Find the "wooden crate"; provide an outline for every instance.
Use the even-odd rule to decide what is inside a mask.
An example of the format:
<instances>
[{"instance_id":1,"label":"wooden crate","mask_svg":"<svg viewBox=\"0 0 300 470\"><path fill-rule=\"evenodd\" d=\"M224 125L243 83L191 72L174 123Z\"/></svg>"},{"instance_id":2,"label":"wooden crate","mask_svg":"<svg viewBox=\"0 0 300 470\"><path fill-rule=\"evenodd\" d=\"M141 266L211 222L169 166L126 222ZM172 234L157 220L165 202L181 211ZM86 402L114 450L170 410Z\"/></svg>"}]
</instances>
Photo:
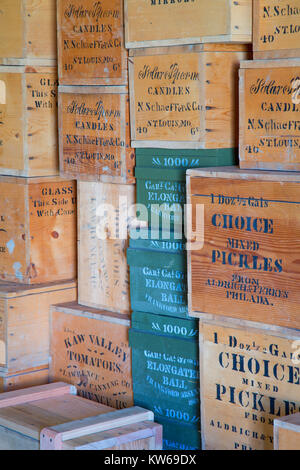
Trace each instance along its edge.
<instances>
[{"instance_id":1,"label":"wooden crate","mask_svg":"<svg viewBox=\"0 0 300 470\"><path fill-rule=\"evenodd\" d=\"M139 147L189 149L232 148L237 147L238 123L238 69L240 61L250 58L247 45L205 44L190 46L142 49L134 49L130 51L129 70L131 131L132 147Z\"/></svg>"},{"instance_id":2,"label":"wooden crate","mask_svg":"<svg viewBox=\"0 0 300 470\"><path fill-rule=\"evenodd\" d=\"M183 424L182 422L178 424L171 420L162 419L160 418L156 418L163 427L163 450L178 451L182 451L201 450L201 435L199 431L199 425Z\"/></svg>"},{"instance_id":3,"label":"wooden crate","mask_svg":"<svg viewBox=\"0 0 300 470\"><path fill-rule=\"evenodd\" d=\"M200 343L201 423L202 447L206 450L273 450L273 420L300 410L299 381L299 371L300 355L295 355L294 341L299 344L300 332L296 330L280 328L268 325L203 315L200 321Z\"/></svg>"},{"instance_id":4,"label":"wooden crate","mask_svg":"<svg viewBox=\"0 0 300 470\"><path fill-rule=\"evenodd\" d=\"M78 302L82 305L123 313L130 313L129 276L129 270L126 257L126 251L128 244L128 228L131 220L126 213L126 204L129 209L135 202L135 185L122 185L99 183L79 182L78 187L79 212L78 220Z\"/></svg>"},{"instance_id":5,"label":"wooden crate","mask_svg":"<svg viewBox=\"0 0 300 470\"><path fill-rule=\"evenodd\" d=\"M187 0L183 1L177 0L154 0L150 2L146 0L125 0L125 37L127 48L132 48L181 45L208 42L217 42L250 43L252 34L252 2L248 0L241 0L237 2L230 0L220 0L211 2Z\"/></svg>"},{"instance_id":6,"label":"wooden crate","mask_svg":"<svg viewBox=\"0 0 300 470\"><path fill-rule=\"evenodd\" d=\"M138 450L154 450L161 449L162 443L162 427L153 422L153 415L150 411L135 407L125 410L114 410L108 407L77 396L75 387L62 383L55 383L13 392L8 392L0 395L0 450L7 450Z\"/></svg>"},{"instance_id":7,"label":"wooden crate","mask_svg":"<svg viewBox=\"0 0 300 470\"><path fill-rule=\"evenodd\" d=\"M27 370L20 373L10 375L7 373L0 372L0 393L18 390L35 386L47 384L49 383L49 369L48 364L42 368L38 367Z\"/></svg>"},{"instance_id":8,"label":"wooden crate","mask_svg":"<svg viewBox=\"0 0 300 470\"><path fill-rule=\"evenodd\" d=\"M279 419L274 419L274 450L300 450L300 413L295 413L297 414L287 416Z\"/></svg>"},{"instance_id":9,"label":"wooden crate","mask_svg":"<svg viewBox=\"0 0 300 470\"><path fill-rule=\"evenodd\" d=\"M127 260L130 267L130 290L131 308L136 311L170 316L174 317L187 318L187 283L186 260L185 241L181 238L177 238L172 232L169 237L163 237L161 231L157 238L151 237L151 230L143 229L140 234L142 238L137 239L131 238L129 244L127 251Z\"/></svg>"},{"instance_id":10,"label":"wooden crate","mask_svg":"<svg viewBox=\"0 0 300 470\"><path fill-rule=\"evenodd\" d=\"M60 177L27 178L0 176L0 280L28 284L35 284L72 279L76 278L76 182L59 178Z\"/></svg>"},{"instance_id":11,"label":"wooden crate","mask_svg":"<svg viewBox=\"0 0 300 470\"><path fill-rule=\"evenodd\" d=\"M23 59L24 63L29 59L41 64L41 59L56 59L57 52L56 39L56 0L44 0L40 1L30 0L1 0L0 31L0 57L4 58Z\"/></svg>"},{"instance_id":12,"label":"wooden crate","mask_svg":"<svg viewBox=\"0 0 300 470\"><path fill-rule=\"evenodd\" d=\"M136 149L136 166L135 170L136 182L136 194L137 204L142 204L146 207L147 211L142 211L137 215L138 220L147 222L149 228L159 224L159 229L162 229L163 223L169 220L172 227L175 225L175 230L184 223L184 207L186 200L186 170L189 168L196 168L210 166L228 166L233 165L238 162L237 149L181 150L158 149Z\"/></svg>"},{"instance_id":13,"label":"wooden crate","mask_svg":"<svg viewBox=\"0 0 300 470\"><path fill-rule=\"evenodd\" d=\"M127 87L59 86L59 136L60 174L72 178L94 181L99 181L115 183L135 183L133 170L135 165L135 152L130 146L130 133L129 100Z\"/></svg>"},{"instance_id":14,"label":"wooden crate","mask_svg":"<svg viewBox=\"0 0 300 470\"><path fill-rule=\"evenodd\" d=\"M128 344L128 332L130 324L130 317L106 311L83 307L75 302L70 302L53 306L51 310L50 329L50 381L62 380L77 386L79 396L119 409L130 407L133 403L131 360L131 351Z\"/></svg>"},{"instance_id":15,"label":"wooden crate","mask_svg":"<svg viewBox=\"0 0 300 470\"><path fill-rule=\"evenodd\" d=\"M46 377L46 372L42 370L48 369L49 360L49 317L51 304L76 300L77 291L75 282L60 282L62 283L45 284L34 287L8 283L0 283L0 372L3 383L3 388L13 389L15 385L19 388L24 388L27 383L31 385L36 384L29 382L35 378Z\"/></svg>"},{"instance_id":16,"label":"wooden crate","mask_svg":"<svg viewBox=\"0 0 300 470\"><path fill-rule=\"evenodd\" d=\"M300 58L296 59L266 60L246 61L241 63L240 76L240 121L239 148L240 168L254 169L299 171L300 167L299 111L300 95Z\"/></svg>"},{"instance_id":17,"label":"wooden crate","mask_svg":"<svg viewBox=\"0 0 300 470\"><path fill-rule=\"evenodd\" d=\"M299 286L300 272L298 261L300 254L300 221L298 209L300 202L300 177L299 173L244 170L228 168L193 170L187 170L187 202L192 205L192 231L189 235L189 240L193 239L188 254L188 304L190 314L197 316L202 312L254 321L291 328L300 328L299 310L300 298ZM196 205L204 205L204 220L196 222L195 213ZM204 223L204 246L200 243Z\"/></svg>"},{"instance_id":18,"label":"wooden crate","mask_svg":"<svg viewBox=\"0 0 300 470\"><path fill-rule=\"evenodd\" d=\"M22 176L35 176L58 175L59 171L57 132L57 73L55 67L47 66L6 66L0 65L0 173L9 175Z\"/></svg>"},{"instance_id":19,"label":"wooden crate","mask_svg":"<svg viewBox=\"0 0 300 470\"><path fill-rule=\"evenodd\" d=\"M175 318L154 314L138 312L132 312L132 326L129 332L130 345L132 350L132 365L134 404L153 411L157 422L167 420L182 430L177 436L179 442L186 443L187 439L186 430L186 424L192 433L197 428L199 449L200 442L199 371L198 328L197 321L189 319ZM196 442L195 436L191 436L191 444ZM168 434L164 434L165 439Z\"/></svg>"},{"instance_id":20,"label":"wooden crate","mask_svg":"<svg viewBox=\"0 0 300 470\"><path fill-rule=\"evenodd\" d=\"M284 59L290 57L300 57L300 4L299 0L292 0L290 1L284 0L279 3L275 0L269 0L266 2L263 0L253 0L253 53L254 59L268 59L273 58L278 59Z\"/></svg>"},{"instance_id":21,"label":"wooden crate","mask_svg":"<svg viewBox=\"0 0 300 470\"><path fill-rule=\"evenodd\" d=\"M61 85L128 85L128 70L127 61L128 53L124 46L124 31L123 0L103 0L99 2L92 0L78 0L58 0L57 4L58 32L58 72Z\"/></svg>"}]
</instances>

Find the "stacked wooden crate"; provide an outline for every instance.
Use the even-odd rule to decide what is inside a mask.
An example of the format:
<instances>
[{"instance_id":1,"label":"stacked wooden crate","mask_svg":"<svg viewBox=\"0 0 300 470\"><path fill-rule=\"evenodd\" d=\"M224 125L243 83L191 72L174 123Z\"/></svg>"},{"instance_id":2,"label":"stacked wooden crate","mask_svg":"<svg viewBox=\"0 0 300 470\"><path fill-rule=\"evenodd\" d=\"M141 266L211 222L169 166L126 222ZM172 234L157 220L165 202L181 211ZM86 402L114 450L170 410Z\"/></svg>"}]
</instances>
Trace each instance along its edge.
<instances>
[{"instance_id":1,"label":"stacked wooden crate","mask_svg":"<svg viewBox=\"0 0 300 470\"><path fill-rule=\"evenodd\" d=\"M1 1L0 30L0 269L0 347L1 351L0 368L0 391L6 391L48 382L49 356L49 309L53 302L76 300L76 192L75 181L58 177L57 126L56 22L56 2L52 0L41 2Z\"/></svg>"},{"instance_id":2,"label":"stacked wooden crate","mask_svg":"<svg viewBox=\"0 0 300 470\"><path fill-rule=\"evenodd\" d=\"M126 46L129 50L129 72L131 144L136 150L137 219L147 224L148 229L132 229L127 257L130 268L130 288L132 313L132 327L130 331L130 343L132 350L134 403L153 410L157 421L164 425L164 449L187 450L200 449L199 378L198 324L188 316L187 295L186 248L184 232L186 194L185 173L188 168L231 165L236 163L238 140L238 70L240 61L250 57L248 44L251 40L251 1L196 2L167 2L139 0L125 0L125 26Z\"/></svg>"},{"instance_id":3,"label":"stacked wooden crate","mask_svg":"<svg viewBox=\"0 0 300 470\"><path fill-rule=\"evenodd\" d=\"M299 115L300 56L299 52L300 26L300 2L253 0L253 30L254 60L242 62L240 70L240 138L239 148L240 168L187 170L187 200L192 206L192 219L188 265L188 295L190 316L200 318L200 365L202 428L202 441L205 449L247 449L265 450L278 448L278 440L285 449L288 429L296 430L297 418L286 416L300 411L299 388L300 356L299 352L300 326L298 311L300 297L299 290L299 197ZM195 216L196 206L203 207L204 233ZM300 448L291 434L290 444ZM282 441L278 436L282 429Z\"/></svg>"},{"instance_id":4,"label":"stacked wooden crate","mask_svg":"<svg viewBox=\"0 0 300 470\"><path fill-rule=\"evenodd\" d=\"M130 209L135 200L135 180L134 176L135 154L130 145L130 135L127 52L124 46L123 0L106 0L98 3L93 0L79 1L58 0L57 4L58 34L59 116L59 154L61 176L77 179L78 197L78 303L74 302L54 305L51 312L51 356L50 381L62 380L77 386L78 392L81 396L115 408L131 407L133 403L131 363L131 353L128 343L128 334L130 323L129 273L126 256L130 218Z\"/></svg>"}]
</instances>

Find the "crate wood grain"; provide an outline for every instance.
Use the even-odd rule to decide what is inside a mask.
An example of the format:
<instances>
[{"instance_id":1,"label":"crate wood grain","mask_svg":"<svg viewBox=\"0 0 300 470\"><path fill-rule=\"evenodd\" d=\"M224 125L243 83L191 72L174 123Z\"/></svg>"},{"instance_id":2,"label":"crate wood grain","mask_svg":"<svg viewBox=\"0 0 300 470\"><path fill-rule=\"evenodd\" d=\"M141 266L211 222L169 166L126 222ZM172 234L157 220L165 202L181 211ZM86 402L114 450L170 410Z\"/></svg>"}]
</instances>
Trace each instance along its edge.
<instances>
[{"instance_id":1,"label":"crate wood grain","mask_svg":"<svg viewBox=\"0 0 300 470\"><path fill-rule=\"evenodd\" d=\"M238 2L230 0L220 0L208 2L201 0L196 1L192 0L150 0L125 0L125 32L126 48L132 48L183 45L209 42L250 43L252 38L252 2L248 0L242 0Z\"/></svg>"},{"instance_id":2,"label":"crate wood grain","mask_svg":"<svg viewBox=\"0 0 300 470\"><path fill-rule=\"evenodd\" d=\"M124 29L123 0L102 0L101 2L93 0L85 0L84 5L82 0L58 0L57 5L58 39L58 72L61 85L128 85L128 68L127 61L128 53L124 45Z\"/></svg>"},{"instance_id":3,"label":"crate wood grain","mask_svg":"<svg viewBox=\"0 0 300 470\"><path fill-rule=\"evenodd\" d=\"M139 231L139 239L130 238L129 247L127 250L127 261L130 267L130 288L131 308L136 311L184 318L188 318L187 299L187 276L186 261L185 240L181 237L176 238L172 232L170 237L163 238L161 231L157 237L151 236L151 230L143 229Z\"/></svg>"},{"instance_id":4,"label":"crate wood grain","mask_svg":"<svg viewBox=\"0 0 300 470\"><path fill-rule=\"evenodd\" d=\"M135 152L130 145L130 132L129 99L127 87L68 86L59 86L59 138L60 174L68 177L86 181L99 181L115 183L134 183Z\"/></svg>"},{"instance_id":5,"label":"crate wood grain","mask_svg":"<svg viewBox=\"0 0 300 470\"><path fill-rule=\"evenodd\" d=\"M239 149L240 167L250 169L254 168L268 170L300 171L300 142L299 135L300 125L298 117L300 106L300 58L296 59L241 61L240 76L240 104Z\"/></svg>"},{"instance_id":6,"label":"crate wood grain","mask_svg":"<svg viewBox=\"0 0 300 470\"><path fill-rule=\"evenodd\" d=\"M130 324L130 316L84 307L74 302L57 305L51 308L50 331L50 381L62 380L77 386L78 394L85 398L119 409L133 406L131 362L131 353L128 343L128 332Z\"/></svg>"},{"instance_id":7,"label":"crate wood grain","mask_svg":"<svg viewBox=\"0 0 300 470\"><path fill-rule=\"evenodd\" d=\"M300 413L296 413L279 419L274 419L274 450L300 450Z\"/></svg>"},{"instance_id":8,"label":"crate wood grain","mask_svg":"<svg viewBox=\"0 0 300 470\"><path fill-rule=\"evenodd\" d=\"M64 383L53 383L48 385L32 387L21 391L3 393L0 397L0 450L102 450L106 449L115 450L157 450L162 448L162 427L153 421L153 413L138 407L134 407L124 410L114 410L109 407L87 400L76 395L76 388Z\"/></svg>"},{"instance_id":9,"label":"crate wood grain","mask_svg":"<svg viewBox=\"0 0 300 470\"><path fill-rule=\"evenodd\" d=\"M290 57L300 57L300 0L295 0L278 2L275 0L253 0L253 55L254 59L284 59Z\"/></svg>"},{"instance_id":10,"label":"crate wood grain","mask_svg":"<svg viewBox=\"0 0 300 470\"><path fill-rule=\"evenodd\" d=\"M77 273L76 258L76 182L69 180L65 180L58 177L28 178L0 176L0 280L28 284L36 284L50 282L58 282L62 280L74 279Z\"/></svg>"},{"instance_id":11,"label":"crate wood grain","mask_svg":"<svg viewBox=\"0 0 300 470\"><path fill-rule=\"evenodd\" d=\"M49 383L49 371L48 360L47 363L43 368L39 367L29 369L21 372L22 373L11 374L3 372L0 372L0 393L18 390L35 386L47 384Z\"/></svg>"},{"instance_id":12,"label":"crate wood grain","mask_svg":"<svg viewBox=\"0 0 300 470\"><path fill-rule=\"evenodd\" d=\"M200 320L200 361L201 421L202 449L207 450L273 450L274 443L273 434L274 419L300 411L299 378L299 369L300 355L294 347L295 342L299 344L300 331L239 320L232 320L204 314Z\"/></svg>"},{"instance_id":13,"label":"crate wood grain","mask_svg":"<svg viewBox=\"0 0 300 470\"><path fill-rule=\"evenodd\" d=\"M49 284L44 284L37 286L28 286L11 283L1 283L0 284L0 374L5 378L13 375L24 374L31 369L39 370L48 368L49 360L49 327L50 307L53 303L72 301L76 300L77 291L75 282L65 282ZM17 381L12 379L11 382ZM22 384L21 380L18 381Z\"/></svg>"},{"instance_id":14,"label":"crate wood grain","mask_svg":"<svg viewBox=\"0 0 300 470\"><path fill-rule=\"evenodd\" d=\"M82 305L123 313L130 313L129 276L129 268L127 264L126 253L129 236L128 231L131 220L129 216L129 209L135 202L135 185L123 185L100 183L78 182L78 205L79 209L78 224L78 302Z\"/></svg>"},{"instance_id":15,"label":"crate wood grain","mask_svg":"<svg viewBox=\"0 0 300 470\"><path fill-rule=\"evenodd\" d=\"M238 162L237 149L178 150L168 149L153 149L143 148L141 149L136 149L136 166L135 170L136 182L136 194L137 204L142 204L146 207L147 211L141 211L137 216L137 220L147 222L148 228L158 224L160 230L163 226L163 222L167 222L170 220L171 225L175 224L175 229L184 223L184 207L186 200L186 169L192 168L233 165Z\"/></svg>"},{"instance_id":16,"label":"crate wood grain","mask_svg":"<svg viewBox=\"0 0 300 470\"><path fill-rule=\"evenodd\" d=\"M237 146L238 124L238 69L240 61L250 58L247 45L206 44L189 46L142 49L130 49L129 70L130 98L131 132L132 146L137 147L192 149L233 148Z\"/></svg>"},{"instance_id":17,"label":"crate wood grain","mask_svg":"<svg viewBox=\"0 0 300 470\"><path fill-rule=\"evenodd\" d=\"M0 173L9 175L22 176L35 176L58 175L59 171L57 125L57 73L55 67L47 66L22 66L0 65Z\"/></svg>"},{"instance_id":18,"label":"crate wood grain","mask_svg":"<svg viewBox=\"0 0 300 470\"><path fill-rule=\"evenodd\" d=\"M300 270L298 261L300 254L300 221L298 209L300 202L300 173L245 170L228 168L187 170L187 202L192 204L192 230L189 236L191 250L188 251L188 296L189 314L197 316L202 312L254 321L286 327L300 329L299 311L300 297L299 288ZM204 205L204 221L196 221L196 205ZM201 239L203 224L204 223L204 247L196 245Z\"/></svg>"},{"instance_id":19,"label":"crate wood grain","mask_svg":"<svg viewBox=\"0 0 300 470\"><path fill-rule=\"evenodd\" d=\"M141 406L153 411L156 421L168 420L177 425L186 424L200 428L199 385L199 355L198 332L198 322L193 319L174 318L161 315L138 312L132 312L132 324L129 334L130 344L132 351L132 367L134 402L135 405ZM181 440L184 437L182 432Z\"/></svg>"},{"instance_id":20,"label":"crate wood grain","mask_svg":"<svg viewBox=\"0 0 300 470\"><path fill-rule=\"evenodd\" d=\"M0 31L0 58L24 59L24 64L27 59L35 60L38 64L43 59L56 59L56 0L1 0Z\"/></svg>"}]
</instances>

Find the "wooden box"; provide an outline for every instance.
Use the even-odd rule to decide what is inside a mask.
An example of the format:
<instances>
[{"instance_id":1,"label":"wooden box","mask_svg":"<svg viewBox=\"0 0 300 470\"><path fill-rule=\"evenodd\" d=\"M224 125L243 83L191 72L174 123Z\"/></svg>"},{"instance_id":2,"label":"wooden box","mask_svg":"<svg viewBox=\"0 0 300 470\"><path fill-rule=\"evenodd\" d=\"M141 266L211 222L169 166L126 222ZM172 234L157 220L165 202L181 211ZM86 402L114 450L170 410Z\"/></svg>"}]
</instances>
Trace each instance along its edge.
<instances>
[{"instance_id":1,"label":"wooden box","mask_svg":"<svg viewBox=\"0 0 300 470\"><path fill-rule=\"evenodd\" d=\"M60 177L28 178L0 176L0 280L29 284L52 282L76 278L76 257L76 182L59 178Z\"/></svg>"},{"instance_id":2,"label":"wooden box","mask_svg":"<svg viewBox=\"0 0 300 470\"><path fill-rule=\"evenodd\" d=\"M15 384L18 388L35 385L34 381L30 383L36 377L46 377L45 369L48 369L49 359L49 327L50 305L54 303L71 301L76 300L77 291L75 282L60 282L62 283L45 284L34 287L8 283L0 283L0 375L3 389L14 389Z\"/></svg>"},{"instance_id":3,"label":"wooden box","mask_svg":"<svg viewBox=\"0 0 300 470\"><path fill-rule=\"evenodd\" d=\"M0 65L0 173L9 175L22 176L35 176L58 175L59 171L57 125L57 73L55 67L47 66L6 66Z\"/></svg>"},{"instance_id":4,"label":"wooden box","mask_svg":"<svg viewBox=\"0 0 300 470\"><path fill-rule=\"evenodd\" d=\"M92 0L71 0L58 0L57 5L58 37L58 72L61 85L128 85L128 70L127 61L128 53L124 46L124 33L123 0L103 0L99 2Z\"/></svg>"},{"instance_id":5,"label":"wooden box","mask_svg":"<svg viewBox=\"0 0 300 470\"><path fill-rule=\"evenodd\" d=\"M186 430L190 428L191 436L194 432L198 433L198 449L200 445L199 422L199 362L198 339L198 326L197 321L189 319L180 319L160 315L138 312L132 312L132 326L129 332L130 344L132 351L132 367L134 402L135 405L141 406L153 411L157 422L167 420L181 429L177 436L179 442L187 442ZM164 433L164 439L168 439L168 434ZM169 435L169 439L174 439L174 435ZM195 443L195 437L190 439Z\"/></svg>"},{"instance_id":6,"label":"wooden box","mask_svg":"<svg viewBox=\"0 0 300 470\"><path fill-rule=\"evenodd\" d=\"M75 387L62 383L55 383L13 392L8 392L0 395L0 450L138 450L156 450L162 448L162 427L153 422L153 414L149 411L136 407L125 410L114 410L108 407L77 396Z\"/></svg>"},{"instance_id":7,"label":"wooden box","mask_svg":"<svg viewBox=\"0 0 300 470\"><path fill-rule=\"evenodd\" d=\"M240 76L240 118L239 149L240 167L250 169L254 168L261 169L296 171L300 170L299 108L300 100L300 58L296 59L266 60L246 61L241 63Z\"/></svg>"},{"instance_id":8,"label":"wooden box","mask_svg":"<svg viewBox=\"0 0 300 470\"><path fill-rule=\"evenodd\" d=\"M201 436L199 430L199 426L197 425L186 424L182 422L178 424L171 420L163 419L159 417L159 422L163 427L163 450L180 451L201 450Z\"/></svg>"},{"instance_id":9,"label":"wooden box","mask_svg":"<svg viewBox=\"0 0 300 470\"><path fill-rule=\"evenodd\" d=\"M156 238L151 237L151 231L143 229L140 233L141 238L137 239L130 238L129 247L127 250L127 260L130 267L130 288L131 308L136 311L185 318L187 317L187 277L185 243L182 238L177 238L172 232L169 237L163 238L161 231Z\"/></svg>"},{"instance_id":10,"label":"wooden box","mask_svg":"<svg viewBox=\"0 0 300 470\"><path fill-rule=\"evenodd\" d=\"M171 226L178 227L184 223L184 208L186 201L186 170L189 168L196 168L208 166L228 166L233 165L238 162L237 149L181 150L159 149L145 149L136 149L136 166L135 170L136 182L136 194L137 204L142 204L147 208L147 212L141 212L137 215L138 220L147 222L149 227L157 226L161 229L164 222L170 221Z\"/></svg>"},{"instance_id":11,"label":"wooden box","mask_svg":"<svg viewBox=\"0 0 300 470\"><path fill-rule=\"evenodd\" d=\"M40 1L30 0L1 0L0 31L0 57L4 58L23 59L24 63L29 59L41 64L41 59L56 59L57 52L56 37L56 0L44 0Z\"/></svg>"},{"instance_id":12,"label":"wooden box","mask_svg":"<svg viewBox=\"0 0 300 470\"><path fill-rule=\"evenodd\" d=\"M300 254L300 220L298 208L300 203L300 173L242 170L235 168L187 170L187 200L192 206L192 228L190 248L188 255L188 301L190 314L198 316L200 312L209 313L265 323L284 327L300 329L299 307L300 303L299 283L300 279L300 267L298 262ZM204 205L204 221L196 221L195 213L196 205ZM204 245L201 244L203 224L204 222Z\"/></svg>"},{"instance_id":13,"label":"wooden box","mask_svg":"<svg viewBox=\"0 0 300 470\"><path fill-rule=\"evenodd\" d=\"M204 450L273 450L274 443L273 434L274 419L300 411L299 374L300 353L295 354L294 343L299 344L300 331L281 328L239 320L233 320L203 315L200 321L200 344L201 424L202 446Z\"/></svg>"},{"instance_id":14,"label":"wooden box","mask_svg":"<svg viewBox=\"0 0 300 470\"><path fill-rule=\"evenodd\" d=\"M133 406L131 362L131 351L128 345L128 332L130 324L130 317L106 311L83 307L74 302L56 305L51 308L50 331L50 381L62 380L77 386L79 396L119 409Z\"/></svg>"},{"instance_id":15,"label":"wooden box","mask_svg":"<svg viewBox=\"0 0 300 470\"><path fill-rule=\"evenodd\" d=\"M99 183L79 182L78 187L79 209L78 224L78 302L83 305L123 313L130 313L129 280L129 270L126 257L126 251L128 244L128 229L130 222L130 208L135 202L135 186Z\"/></svg>"},{"instance_id":16,"label":"wooden box","mask_svg":"<svg viewBox=\"0 0 300 470\"><path fill-rule=\"evenodd\" d=\"M117 183L135 183L133 170L135 165L135 152L130 146L130 129L128 89L125 87L59 86L59 146L61 175L81 180L98 181Z\"/></svg>"},{"instance_id":17,"label":"wooden box","mask_svg":"<svg viewBox=\"0 0 300 470\"><path fill-rule=\"evenodd\" d=\"M232 148L237 147L238 123L238 69L240 61L249 58L248 47L244 45L205 44L190 46L142 49L134 49L130 51L129 70L131 131L132 147L138 147L190 149Z\"/></svg>"},{"instance_id":18,"label":"wooden box","mask_svg":"<svg viewBox=\"0 0 300 470\"><path fill-rule=\"evenodd\" d=\"M287 416L279 419L274 419L274 450L300 450L300 413L295 413L297 414Z\"/></svg>"},{"instance_id":19,"label":"wooden box","mask_svg":"<svg viewBox=\"0 0 300 470\"><path fill-rule=\"evenodd\" d=\"M238 43L251 42L252 30L252 2L248 0L241 0L237 2L230 0L220 0L208 2L204 0L195 1L191 0L150 0L125 0L125 27L126 47L133 48L163 46L169 46L207 42L234 42Z\"/></svg>"},{"instance_id":20,"label":"wooden box","mask_svg":"<svg viewBox=\"0 0 300 470\"><path fill-rule=\"evenodd\" d=\"M29 369L16 374L14 373L11 374L0 372L0 393L12 391L40 385L49 384L49 364L43 367L38 367Z\"/></svg>"},{"instance_id":21,"label":"wooden box","mask_svg":"<svg viewBox=\"0 0 300 470\"><path fill-rule=\"evenodd\" d=\"M290 57L300 57L300 4L299 0L293 0L289 1L285 0L279 2L275 0L269 0L266 2L263 0L253 0L253 53L254 59L268 59L273 58L278 59L282 59Z\"/></svg>"}]
</instances>

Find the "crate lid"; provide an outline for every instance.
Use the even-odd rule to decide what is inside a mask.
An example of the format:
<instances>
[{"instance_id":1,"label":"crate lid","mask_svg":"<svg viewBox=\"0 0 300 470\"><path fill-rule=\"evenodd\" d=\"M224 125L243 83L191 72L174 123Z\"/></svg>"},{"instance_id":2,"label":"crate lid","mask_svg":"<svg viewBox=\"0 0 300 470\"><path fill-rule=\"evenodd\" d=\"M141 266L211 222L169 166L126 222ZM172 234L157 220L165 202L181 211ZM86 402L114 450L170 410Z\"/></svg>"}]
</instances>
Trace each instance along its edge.
<instances>
[{"instance_id":1,"label":"crate lid","mask_svg":"<svg viewBox=\"0 0 300 470\"><path fill-rule=\"evenodd\" d=\"M262 181L285 182L293 183L294 182L300 182L300 172L275 171L255 170L243 170L236 166L232 167L220 167L216 168L212 167L203 169L187 169L187 176L191 177L210 178L221 178L235 180L253 180Z\"/></svg>"},{"instance_id":2,"label":"crate lid","mask_svg":"<svg viewBox=\"0 0 300 470\"><path fill-rule=\"evenodd\" d=\"M77 282L71 280L69 281L62 281L54 283L47 283L35 285L30 285L18 284L11 282L0 282L0 298L11 298L22 297L32 295L37 295L49 292L59 291L74 288L77 286Z\"/></svg>"},{"instance_id":3,"label":"crate lid","mask_svg":"<svg viewBox=\"0 0 300 470\"><path fill-rule=\"evenodd\" d=\"M199 327L199 322L193 318L188 318L186 319L174 317L134 311L132 314L132 326L131 331L147 332L155 335L166 336L181 339L196 341L198 341Z\"/></svg>"},{"instance_id":4,"label":"crate lid","mask_svg":"<svg viewBox=\"0 0 300 470\"><path fill-rule=\"evenodd\" d=\"M66 303L58 304L51 306L51 311L59 312L63 313L67 315L73 315L107 322L121 324L126 326L130 326L130 314L125 314L107 311L107 310L98 309L81 305L76 302L68 302Z\"/></svg>"}]
</instances>

